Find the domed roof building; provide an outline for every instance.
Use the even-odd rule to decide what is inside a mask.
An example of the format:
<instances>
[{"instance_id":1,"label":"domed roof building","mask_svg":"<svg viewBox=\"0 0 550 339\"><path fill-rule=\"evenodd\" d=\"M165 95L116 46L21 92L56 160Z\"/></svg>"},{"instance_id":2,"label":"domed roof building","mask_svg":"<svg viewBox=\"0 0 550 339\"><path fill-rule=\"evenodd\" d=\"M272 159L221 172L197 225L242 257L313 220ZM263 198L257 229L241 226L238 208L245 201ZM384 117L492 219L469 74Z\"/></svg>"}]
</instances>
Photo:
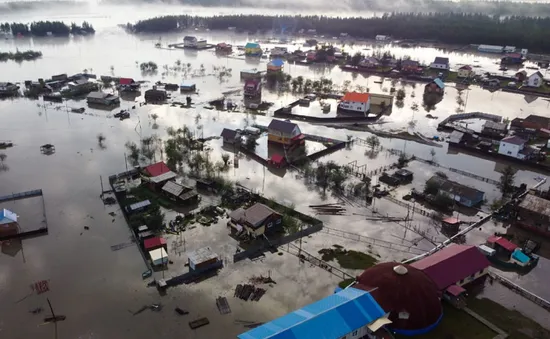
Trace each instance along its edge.
<instances>
[{"instance_id":1,"label":"domed roof building","mask_svg":"<svg viewBox=\"0 0 550 339\"><path fill-rule=\"evenodd\" d=\"M388 327L394 332L404 335L419 335L430 331L438 325L443 315L440 294L436 285L425 273L409 265L392 262L378 264L366 270L358 277L353 287L368 291L382 308L385 312L389 312L389 318L392 322Z\"/></svg>"}]
</instances>

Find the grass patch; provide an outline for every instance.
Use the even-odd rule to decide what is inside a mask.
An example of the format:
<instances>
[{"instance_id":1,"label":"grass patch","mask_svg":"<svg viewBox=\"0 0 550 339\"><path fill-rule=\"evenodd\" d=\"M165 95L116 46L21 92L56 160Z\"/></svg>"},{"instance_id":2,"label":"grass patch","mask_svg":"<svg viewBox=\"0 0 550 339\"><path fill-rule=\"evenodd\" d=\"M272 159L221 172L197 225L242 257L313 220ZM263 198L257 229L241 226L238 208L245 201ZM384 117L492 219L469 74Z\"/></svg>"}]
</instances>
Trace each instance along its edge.
<instances>
[{"instance_id":1,"label":"grass patch","mask_svg":"<svg viewBox=\"0 0 550 339\"><path fill-rule=\"evenodd\" d=\"M440 325L430 332L422 335L415 336L414 338L421 339L493 339L497 334L480 322L463 311L457 309L445 302L442 303L444 315ZM395 334L395 339L409 339L410 337ZM512 336L510 338L516 338Z\"/></svg>"},{"instance_id":2,"label":"grass patch","mask_svg":"<svg viewBox=\"0 0 550 339\"><path fill-rule=\"evenodd\" d=\"M537 339L550 338L550 331L544 328L533 320L527 317L515 310L511 310L491 300L485 298L481 299L473 298L468 300L468 307L504 331L509 334L509 338L518 339Z\"/></svg>"},{"instance_id":3,"label":"grass patch","mask_svg":"<svg viewBox=\"0 0 550 339\"><path fill-rule=\"evenodd\" d=\"M346 250L339 246L335 245L334 248L322 249L317 252L322 255L321 259L327 262L336 259L342 268L351 269L365 269L371 267L377 263L377 259L368 254L361 252L350 250Z\"/></svg>"},{"instance_id":4,"label":"grass patch","mask_svg":"<svg viewBox=\"0 0 550 339\"><path fill-rule=\"evenodd\" d=\"M138 201L146 200L150 200L152 203L156 203L161 206L168 209L173 209L175 206L169 199L165 198L142 185L131 189L129 193L136 197Z\"/></svg>"}]
</instances>

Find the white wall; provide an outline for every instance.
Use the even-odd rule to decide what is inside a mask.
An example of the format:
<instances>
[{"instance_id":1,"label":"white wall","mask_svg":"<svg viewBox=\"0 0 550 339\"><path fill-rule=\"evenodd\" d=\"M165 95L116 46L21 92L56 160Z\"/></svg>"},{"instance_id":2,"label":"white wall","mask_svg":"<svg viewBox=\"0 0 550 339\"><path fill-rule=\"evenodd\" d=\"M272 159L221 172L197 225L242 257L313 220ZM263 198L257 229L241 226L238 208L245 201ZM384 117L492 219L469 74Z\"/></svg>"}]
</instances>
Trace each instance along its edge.
<instances>
[{"instance_id":1,"label":"white wall","mask_svg":"<svg viewBox=\"0 0 550 339\"><path fill-rule=\"evenodd\" d=\"M366 113L370 108L370 98L369 101L365 103L348 101L342 101L341 106L342 108L346 109L363 113Z\"/></svg>"},{"instance_id":2,"label":"white wall","mask_svg":"<svg viewBox=\"0 0 550 339\"><path fill-rule=\"evenodd\" d=\"M524 145L519 145L508 143L501 141L499 145L498 153L501 154L508 156L515 157L513 158L518 158L518 154L523 147L522 146Z\"/></svg>"},{"instance_id":3,"label":"white wall","mask_svg":"<svg viewBox=\"0 0 550 339\"><path fill-rule=\"evenodd\" d=\"M448 66L444 64L440 64L432 63L430 66L430 68L438 69L442 69L446 70L448 67Z\"/></svg>"},{"instance_id":4,"label":"white wall","mask_svg":"<svg viewBox=\"0 0 550 339\"><path fill-rule=\"evenodd\" d=\"M540 87L542 84L542 79L536 75L532 75L532 76L528 78L527 82L529 87Z\"/></svg>"}]
</instances>

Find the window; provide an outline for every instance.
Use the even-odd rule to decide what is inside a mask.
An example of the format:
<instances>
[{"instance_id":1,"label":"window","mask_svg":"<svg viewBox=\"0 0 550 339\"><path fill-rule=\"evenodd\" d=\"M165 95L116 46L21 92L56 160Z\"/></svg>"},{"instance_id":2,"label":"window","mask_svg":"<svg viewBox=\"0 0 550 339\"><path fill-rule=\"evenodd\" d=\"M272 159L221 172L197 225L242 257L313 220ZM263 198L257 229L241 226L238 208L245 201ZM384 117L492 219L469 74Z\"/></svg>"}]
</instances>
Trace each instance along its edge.
<instances>
[{"instance_id":1,"label":"window","mask_svg":"<svg viewBox=\"0 0 550 339\"><path fill-rule=\"evenodd\" d=\"M281 218L280 218L276 220L276 224L281 224L282 220Z\"/></svg>"},{"instance_id":2,"label":"window","mask_svg":"<svg viewBox=\"0 0 550 339\"><path fill-rule=\"evenodd\" d=\"M352 336L356 336L358 334L358 330L355 330L352 334Z\"/></svg>"},{"instance_id":3,"label":"window","mask_svg":"<svg viewBox=\"0 0 550 339\"><path fill-rule=\"evenodd\" d=\"M269 222L267 225L268 228L271 228L273 226L273 222Z\"/></svg>"}]
</instances>

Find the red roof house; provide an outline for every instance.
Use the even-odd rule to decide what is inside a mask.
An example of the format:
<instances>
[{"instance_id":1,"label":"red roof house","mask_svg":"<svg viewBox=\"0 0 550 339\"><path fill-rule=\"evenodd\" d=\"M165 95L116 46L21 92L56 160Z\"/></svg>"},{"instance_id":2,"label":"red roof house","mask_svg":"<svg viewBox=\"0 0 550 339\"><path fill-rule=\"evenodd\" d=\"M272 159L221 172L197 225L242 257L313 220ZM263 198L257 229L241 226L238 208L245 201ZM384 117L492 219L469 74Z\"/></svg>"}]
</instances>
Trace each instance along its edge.
<instances>
[{"instance_id":1,"label":"red roof house","mask_svg":"<svg viewBox=\"0 0 550 339\"><path fill-rule=\"evenodd\" d=\"M130 85L134 83L134 80L130 78L120 78L119 82L121 86L122 85Z\"/></svg>"},{"instance_id":2,"label":"red roof house","mask_svg":"<svg viewBox=\"0 0 550 339\"><path fill-rule=\"evenodd\" d=\"M369 93L349 92L347 92L342 99L342 101L356 102L365 103L369 102L370 98L370 97Z\"/></svg>"},{"instance_id":3,"label":"red roof house","mask_svg":"<svg viewBox=\"0 0 550 339\"><path fill-rule=\"evenodd\" d=\"M167 243L165 239L161 237L153 237L144 240L144 248L148 251L163 247L165 248L167 247Z\"/></svg>"},{"instance_id":4,"label":"red roof house","mask_svg":"<svg viewBox=\"0 0 550 339\"><path fill-rule=\"evenodd\" d=\"M492 236L487 239L487 243L494 246L494 244L496 244L508 251L513 252L518 246L505 238L498 236Z\"/></svg>"},{"instance_id":5,"label":"red roof house","mask_svg":"<svg viewBox=\"0 0 550 339\"><path fill-rule=\"evenodd\" d=\"M470 277L475 276L480 272L485 270L491 265L488 260L475 246L467 245L461 245L453 244L431 255L411 264L414 267L422 271L430 277L441 291L446 289L453 284L463 285L460 283Z\"/></svg>"},{"instance_id":6,"label":"red roof house","mask_svg":"<svg viewBox=\"0 0 550 339\"><path fill-rule=\"evenodd\" d=\"M167 173L171 171L168 167L164 162L159 162L148 166L144 169L147 174L152 177L156 177L163 174Z\"/></svg>"}]
</instances>

